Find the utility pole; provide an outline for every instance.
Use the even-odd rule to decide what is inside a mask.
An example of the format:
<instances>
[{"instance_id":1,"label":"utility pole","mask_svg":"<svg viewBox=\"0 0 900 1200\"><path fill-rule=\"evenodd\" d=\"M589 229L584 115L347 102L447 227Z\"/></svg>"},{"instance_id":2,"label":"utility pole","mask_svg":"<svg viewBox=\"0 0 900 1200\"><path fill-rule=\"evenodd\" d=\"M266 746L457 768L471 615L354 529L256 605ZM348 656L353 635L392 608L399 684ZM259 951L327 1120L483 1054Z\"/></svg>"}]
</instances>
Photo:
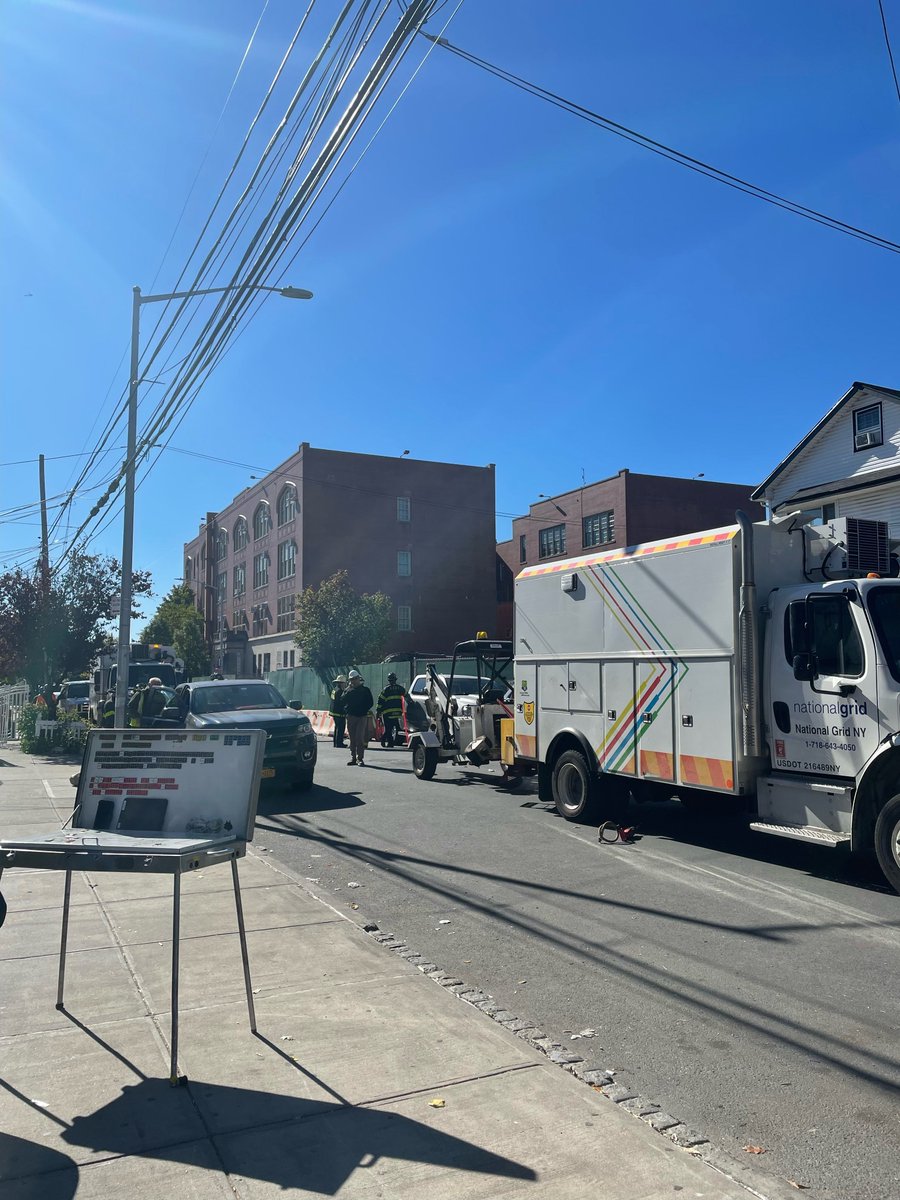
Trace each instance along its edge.
<instances>
[{"instance_id":1,"label":"utility pole","mask_svg":"<svg viewBox=\"0 0 900 1200\"><path fill-rule=\"evenodd\" d=\"M49 558L48 528L45 479L45 458L44 454L39 454L39 478L41 521L41 548L40 569L42 594L45 601L49 593L50 581Z\"/></svg>"},{"instance_id":2,"label":"utility pole","mask_svg":"<svg viewBox=\"0 0 900 1200\"><path fill-rule=\"evenodd\" d=\"M39 454L39 480L41 523L41 546L40 565L41 593L43 613L43 619L46 620L46 611L50 588L49 549L48 527L46 501L45 470L45 458L43 454ZM45 686L50 686L51 682L48 671L49 667L45 642L43 652L44 678Z\"/></svg>"},{"instance_id":3,"label":"utility pole","mask_svg":"<svg viewBox=\"0 0 900 1200\"><path fill-rule=\"evenodd\" d=\"M129 383L124 515L123 531L122 572L115 698L115 727L123 729L126 725L130 653L130 627L132 603L132 578L135 468L139 361L139 325L141 298L140 288L134 287L133 294L131 353Z\"/></svg>"}]
</instances>

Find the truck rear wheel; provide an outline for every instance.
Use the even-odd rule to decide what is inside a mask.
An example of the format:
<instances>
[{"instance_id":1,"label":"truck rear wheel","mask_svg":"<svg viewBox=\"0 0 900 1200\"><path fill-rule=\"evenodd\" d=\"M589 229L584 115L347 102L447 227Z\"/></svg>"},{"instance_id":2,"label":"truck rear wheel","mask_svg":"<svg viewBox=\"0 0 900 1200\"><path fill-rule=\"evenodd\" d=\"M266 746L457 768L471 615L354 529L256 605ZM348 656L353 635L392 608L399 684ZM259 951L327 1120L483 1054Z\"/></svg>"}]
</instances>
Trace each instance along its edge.
<instances>
[{"instance_id":1,"label":"truck rear wheel","mask_svg":"<svg viewBox=\"0 0 900 1200\"><path fill-rule=\"evenodd\" d=\"M878 816L875 827L875 851L880 866L889 883L896 891L900 893L900 795L895 795L884 806Z\"/></svg>"},{"instance_id":2,"label":"truck rear wheel","mask_svg":"<svg viewBox=\"0 0 900 1200\"><path fill-rule=\"evenodd\" d=\"M424 780L429 780L434 776L438 762L438 750L434 747L427 747L418 741L413 752L413 768L417 777Z\"/></svg>"},{"instance_id":3,"label":"truck rear wheel","mask_svg":"<svg viewBox=\"0 0 900 1200\"><path fill-rule=\"evenodd\" d=\"M597 783L592 777L583 754L576 750L569 750L562 753L553 766L551 787L554 804L561 815L570 821L588 821L598 816L599 801Z\"/></svg>"}]
</instances>

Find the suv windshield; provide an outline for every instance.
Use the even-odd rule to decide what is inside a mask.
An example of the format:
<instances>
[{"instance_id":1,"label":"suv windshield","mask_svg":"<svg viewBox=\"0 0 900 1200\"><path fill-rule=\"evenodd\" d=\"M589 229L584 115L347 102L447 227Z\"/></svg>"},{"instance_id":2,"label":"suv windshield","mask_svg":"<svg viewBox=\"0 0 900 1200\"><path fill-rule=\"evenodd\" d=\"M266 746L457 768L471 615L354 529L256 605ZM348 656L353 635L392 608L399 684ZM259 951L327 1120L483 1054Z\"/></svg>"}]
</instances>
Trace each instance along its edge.
<instances>
[{"instance_id":1,"label":"suv windshield","mask_svg":"<svg viewBox=\"0 0 900 1200\"><path fill-rule=\"evenodd\" d=\"M268 683L260 682L219 686L199 687L193 689L191 707L194 714L234 711L246 709L282 709L287 707L279 692Z\"/></svg>"},{"instance_id":2,"label":"suv windshield","mask_svg":"<svg viewBox=\"0 0 900 1200\"><path fill-rule=\"evenodd\" d=\"M69 699L87 699L89 696L89 681L75 681L69 682L66 686L66 694Z\"/></svg>"},{"instance_id":3,"label":"suv windshield","mask_svg":"<svg viewBox=\"0 0 900 1200\"><path fill-rule=\"evenodd\" d=\"M900 682L900 588L884 586L869 589L866 593L866 600L887 665L894 679Z\"/></svg>"}]
</instances>

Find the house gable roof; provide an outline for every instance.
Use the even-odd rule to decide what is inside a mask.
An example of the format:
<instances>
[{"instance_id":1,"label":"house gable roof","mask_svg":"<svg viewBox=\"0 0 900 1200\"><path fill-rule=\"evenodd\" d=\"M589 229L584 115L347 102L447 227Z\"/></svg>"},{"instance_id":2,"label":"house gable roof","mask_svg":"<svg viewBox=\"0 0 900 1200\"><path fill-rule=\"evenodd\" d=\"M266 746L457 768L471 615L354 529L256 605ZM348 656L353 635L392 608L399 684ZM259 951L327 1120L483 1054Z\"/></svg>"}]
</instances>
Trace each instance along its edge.
<instances>
[{"instance_id":1,"label":"house gable roof","mask_svg":"<svg viewBox=\"0 0 900 1200\"><path fill-rule=\"evenodd\" d=\"M807 447L860 392L869 391L881 393L900 401L900 391L882 386L856 381L851 387L773 470L753 492L751 498L755 500L764 501L766 491L775 480L780 477Z\"/></svg>"}]
</instances>

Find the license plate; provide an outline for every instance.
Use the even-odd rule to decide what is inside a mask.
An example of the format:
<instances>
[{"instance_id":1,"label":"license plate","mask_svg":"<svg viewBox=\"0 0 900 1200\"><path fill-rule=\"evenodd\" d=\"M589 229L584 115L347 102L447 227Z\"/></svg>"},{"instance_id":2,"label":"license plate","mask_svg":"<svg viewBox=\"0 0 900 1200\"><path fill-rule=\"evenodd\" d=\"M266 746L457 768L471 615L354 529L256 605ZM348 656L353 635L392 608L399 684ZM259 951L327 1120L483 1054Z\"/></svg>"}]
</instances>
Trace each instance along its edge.
<instances>
[{"instance_id":1,"label":"license plate","mask_svg":"<svg viewBox=\"0 0 900 1200\"><path fill-rule=\"evenodd\" d=\"M261 778L266 779L274 778L276 774L275 769L271 768L264 768L261 772Z\"/></svg>"}]
</instances>

